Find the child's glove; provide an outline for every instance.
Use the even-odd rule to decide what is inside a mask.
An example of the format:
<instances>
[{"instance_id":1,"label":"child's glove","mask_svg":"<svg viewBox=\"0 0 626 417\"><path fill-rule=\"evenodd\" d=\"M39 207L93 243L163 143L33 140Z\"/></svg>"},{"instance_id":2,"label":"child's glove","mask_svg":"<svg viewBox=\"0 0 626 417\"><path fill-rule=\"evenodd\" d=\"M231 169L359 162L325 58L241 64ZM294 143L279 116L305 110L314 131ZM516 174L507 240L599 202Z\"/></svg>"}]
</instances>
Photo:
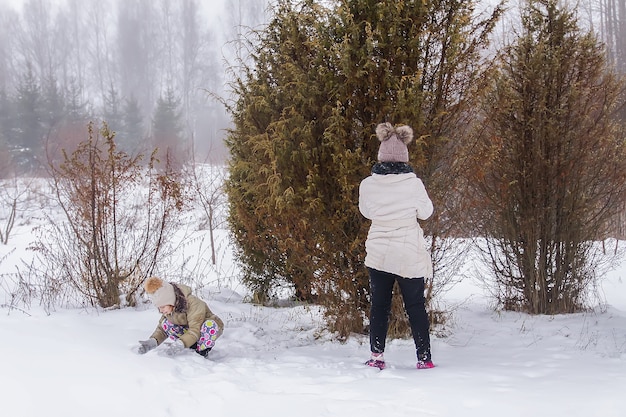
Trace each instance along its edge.
<instances>
[{"instance_id":1,"label":"child's glove","mask_svg":"<svg viewBox=\"0 0 626 417\"><path fill-rule=\"evenodd\" d=\"M183 351L185 348L184 344L180 339L176 339L173 343L169 345L167 350L166 353L171 356L176 355Z\"/></svg>"},{"instance_id":2,"label":"child's glove","mask_svg":"<svg viewBox=\"0 0 626 417\"><path fill-rule=\"evenodd\" d=\"M144 354L149 351L157 347L157 343L156 339L152 338L149 339L144 341L139 341L139 345L137 348L137 352L140 354Z\"/></svg>"}]
</instances>

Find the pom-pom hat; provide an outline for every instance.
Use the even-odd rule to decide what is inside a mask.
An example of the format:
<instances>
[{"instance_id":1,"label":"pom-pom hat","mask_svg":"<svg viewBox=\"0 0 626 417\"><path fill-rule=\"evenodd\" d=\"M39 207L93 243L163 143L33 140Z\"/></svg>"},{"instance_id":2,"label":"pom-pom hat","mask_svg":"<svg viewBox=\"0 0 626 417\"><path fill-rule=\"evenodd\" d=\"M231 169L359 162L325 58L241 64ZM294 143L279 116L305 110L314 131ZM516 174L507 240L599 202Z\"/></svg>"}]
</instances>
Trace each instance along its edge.
<instances>
[{"instance_id":1,"label":"pom-pom hat","mask_svg":"<svg viewBox=\"0 0 626 417\"><path fill-rule=\"evenodd\" d=\"M403 162L407 163L409 159L407 144L411 142L413 138L413 131L411 127L407 126L401 126L395 127L389 122L379 124L376 128L376 135L381 143L379 148L378 159L381 162Z\"/></svg>"},{"instance_id":2,"label":"pom-pom hat","mask_svg":"<svg viewBox=\"0 0 626 417\"><path fill-rule=\"evenodd\" d=\"M155 306L160 307L168 305L175 305L176 299L174 289L172 284L157 277L150 277L144 284L144 289Z\"/></svg>"}]
</instances>

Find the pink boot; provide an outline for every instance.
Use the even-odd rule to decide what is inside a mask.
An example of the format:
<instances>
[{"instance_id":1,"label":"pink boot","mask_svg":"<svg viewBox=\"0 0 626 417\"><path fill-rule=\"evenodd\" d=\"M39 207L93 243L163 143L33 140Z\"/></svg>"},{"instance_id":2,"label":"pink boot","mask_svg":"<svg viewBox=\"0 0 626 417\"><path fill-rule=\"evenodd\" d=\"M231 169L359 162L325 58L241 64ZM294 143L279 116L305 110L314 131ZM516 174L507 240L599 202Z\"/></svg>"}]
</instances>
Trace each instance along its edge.
<instances>
[{"instance_id":1,"label":"pink boot","mask_svg":"<svg viewBox=\"0 0 626 417\"><path fill-rule=\"evenodd\" d=\"M418 369L430 369L435 367L435 366L431 360L428 360L424 361L418 361L416 367Z\"/></svg>"},{"instance_id":2,"label":"pink boot","mask_svg":"<svg viewBox=\"0 0 626 417\"><path fill-rule=\"evenodd\" d=\"M376 367L382 370L385 368L385 363L383 355L383 353L376 353L372 352L371 357L365 364L368 366L372 367Z\"/></svg>"}]
</instances>

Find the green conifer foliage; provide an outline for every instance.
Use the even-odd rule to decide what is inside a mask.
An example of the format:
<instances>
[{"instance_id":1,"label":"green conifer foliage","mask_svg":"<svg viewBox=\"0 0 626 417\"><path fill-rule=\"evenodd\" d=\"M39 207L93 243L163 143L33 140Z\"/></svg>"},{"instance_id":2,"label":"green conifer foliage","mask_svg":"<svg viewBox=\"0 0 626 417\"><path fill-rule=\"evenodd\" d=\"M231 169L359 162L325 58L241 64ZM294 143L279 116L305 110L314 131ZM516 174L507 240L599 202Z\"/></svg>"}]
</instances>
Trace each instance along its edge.
<instances>
[{"instance_id":1,"label":"green conifer foliage","mask_svg":"<svg viewBox=\"0 0 626 417\"><path fill-rule=\"evenodd\" d=\"M123 108L122 126L119 138L121 148L126 152L130 154L140 153L145 151L149 148L145 143L145 136L142 113L137 99L132 95L129 99L125 100Z\"/></svg>"},{"instance_id":2,"label":"green conifer foliage","mask_svg":"<svg viewBox=\"0 0 626 417\"><path fill-rule=\"evenodd\" d=\"M253 63L234 84L236 100L231 109L235 125L227 138L232 157L227 188L230 204L230 221L248 283L264 299L282 283L293 284L300 298L319 301L326 309L329 327L343 336L364 330L369 306L367 273L363 264L365 239L369 225L358 212L358 186L375 161L379 143L374 136L374 127L381 122L412 125L418 139L410 150L413 165L428 185L435 204L445 199L450 185L437 188L438 178L448 176L445 149L455 136L480 73L478 55L497 17L498 12L477 23L473 17L473 2L429 1L380 2L351 0L325 2L281 0L276 6L274 19L260 35L253 53ZM437 219L427 230L440 226ZM441 218L451 218L445 212Z\"/></svg>"},{"instance_id":3,"label":"green conifer foliage","mask_svg":"<svg viewBox=\"0 0 626 417\"><path fill-rule=\"evenodd\" d=\"M31 65L28 63L26 72L20 79L16 90L14 103L15 113L15 130L10 137L11 145L15 150L21 151L14 154L15 161L14 162L21 172L33 170L37 165L37 161L41 156L42 146L45 133L43 123L43 100L41 88L36 78Z\"/></svg>"},{"instance_id":4,"label":"green conifer foliage","mask_svg":"<svg viewBox=\"0 0 626 417\"><path fill-rule=\"evenodd\" d=\"M159 150L160 157L162 161L169 160L173 166L179 166L185 162L183 137L182 116L180 109L180 99L177 98L172 88L167 88L165 92L158 98L152 122L152 135L154 144Z\"/></svg>"},{"instance_id":5,"label":"green conifer foliage","mask_svg":"<svg viewBox=\"0 0 626 417\"><path fill-rule=\"evenodd\" d=\"M299 297L309 300L318 265L316 259L320 251L316 235L324 230L314 228L317 219L308 213L316 213L322 217L324 192L320 192L316 183L320 170L330 171L330 162L322 148L325 122L333 106L327 95L324 66L325 53L316 29L325 11L310 4L297 11L287 2L281 2L277 9L277 18L271 23L263 34L255 57L255 65L235 86L239 99L232 111L236 128L230 132L228 143L232 155L229 180L227 184L231 209L230 219L232 228L240 250L239 256L246 273L245 280L256 292L259 301L264 301L279 284L294 283Z\"/></svg>"}]
</instances>

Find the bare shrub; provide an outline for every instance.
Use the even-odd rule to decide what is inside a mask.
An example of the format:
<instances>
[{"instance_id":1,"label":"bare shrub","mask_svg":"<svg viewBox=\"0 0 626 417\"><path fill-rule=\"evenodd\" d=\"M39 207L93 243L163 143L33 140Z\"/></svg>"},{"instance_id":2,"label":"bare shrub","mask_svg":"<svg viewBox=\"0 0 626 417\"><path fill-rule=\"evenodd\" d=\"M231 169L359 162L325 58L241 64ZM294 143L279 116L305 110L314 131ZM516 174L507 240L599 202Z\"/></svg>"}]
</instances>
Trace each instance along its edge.
<instances>
[{"instance_id":1,"label":"bare shrub","mask_svg":"<svg viewBox=\"0 0 626 417\"><path fill-rule=\"evenodd\" d=\"M209 231L211 254L211 261L212 265L216 265L217 260L216 249L216 243L214 233L216 229L226 225L225 213L219 209L226 206L227 202L224 190L224 183L226 175L226 169L223 165L200 164L191 164L189 171L189 176L191 177L195 198L200 204L204 215L200 227Z\"/></svg>"},{"instance_id":2,"label":"bare shrub","mask_svg":"<svg viewBox=\"0 0 626 417\"><path fill-rule=\"evenodd\" d=\"M0 218L1 223L0 226L0 243L6 245L8 242L9 236L14 226L17 209L18 196L8 194L8 188L3 185L1 188L2 192L0 207L2 214Z\"/></svg>"},{"instance_id":3,"label":"bare shrub","mask_svg":"<svg viewBox=\"0 0 626 417\"><path fill-rule=\"evenodd\" d=\"M16 222L20 217L26 215L27 218L33 211L38 210L37 191L37 185L35 181L31 179L14 177L0 180L0 243L6 245L13 230Z\"/></svg>"},{"instance_id":4,"label":"bare shrub","mask_svg":"<svg viewBox=\"0 0 626 417\"><path fill-rule=\"evenodd\" d=\"M521 309L533 314L571 313L584 309L587 294L601 276L605 262L612 256L596 243L612 236L611 221L621 212L626 196L626 147L618 116L625 103L626 92L624 82L606 65L604 49L593 34L580 29L574 12L560 6L559 2L551 0L529 4L524 11L522 32L515 42L503 49L498 62L498 72L486 92L483 104L484 122L476 126L479 139L469 151L473 162L468 165L468 199L475 203L468 217L478 236L486 237L484 251L499 289L495 293L504 309Z\"/></svg>"},{"instance_id":5,"label":"bare shrub","mask_svg":"<svg viewBox=\"0 0 626 417\"><path fill-rule=\"evenodd\" d=\"M63 160L58 166L49 164L57 203L65 217L61 220L48 216L47 224L38 229L40 239L32 246L41 257L41 268L47 282L54 286L72 286L78 299L105 308L127 304L134 305L137 291L147 276L151 275L167 251L168 243L177 225L177 214L182 210L185 199L184 187L180 175L168 169L168 163L163 169L155 170L155 150L146 165L142 164L142 155L132 157L118 150L112 133L104 123L97 130L91 122L88 126L88 139L80 143L72 154L63 151Z\"/></svg>"}]
</instances>

